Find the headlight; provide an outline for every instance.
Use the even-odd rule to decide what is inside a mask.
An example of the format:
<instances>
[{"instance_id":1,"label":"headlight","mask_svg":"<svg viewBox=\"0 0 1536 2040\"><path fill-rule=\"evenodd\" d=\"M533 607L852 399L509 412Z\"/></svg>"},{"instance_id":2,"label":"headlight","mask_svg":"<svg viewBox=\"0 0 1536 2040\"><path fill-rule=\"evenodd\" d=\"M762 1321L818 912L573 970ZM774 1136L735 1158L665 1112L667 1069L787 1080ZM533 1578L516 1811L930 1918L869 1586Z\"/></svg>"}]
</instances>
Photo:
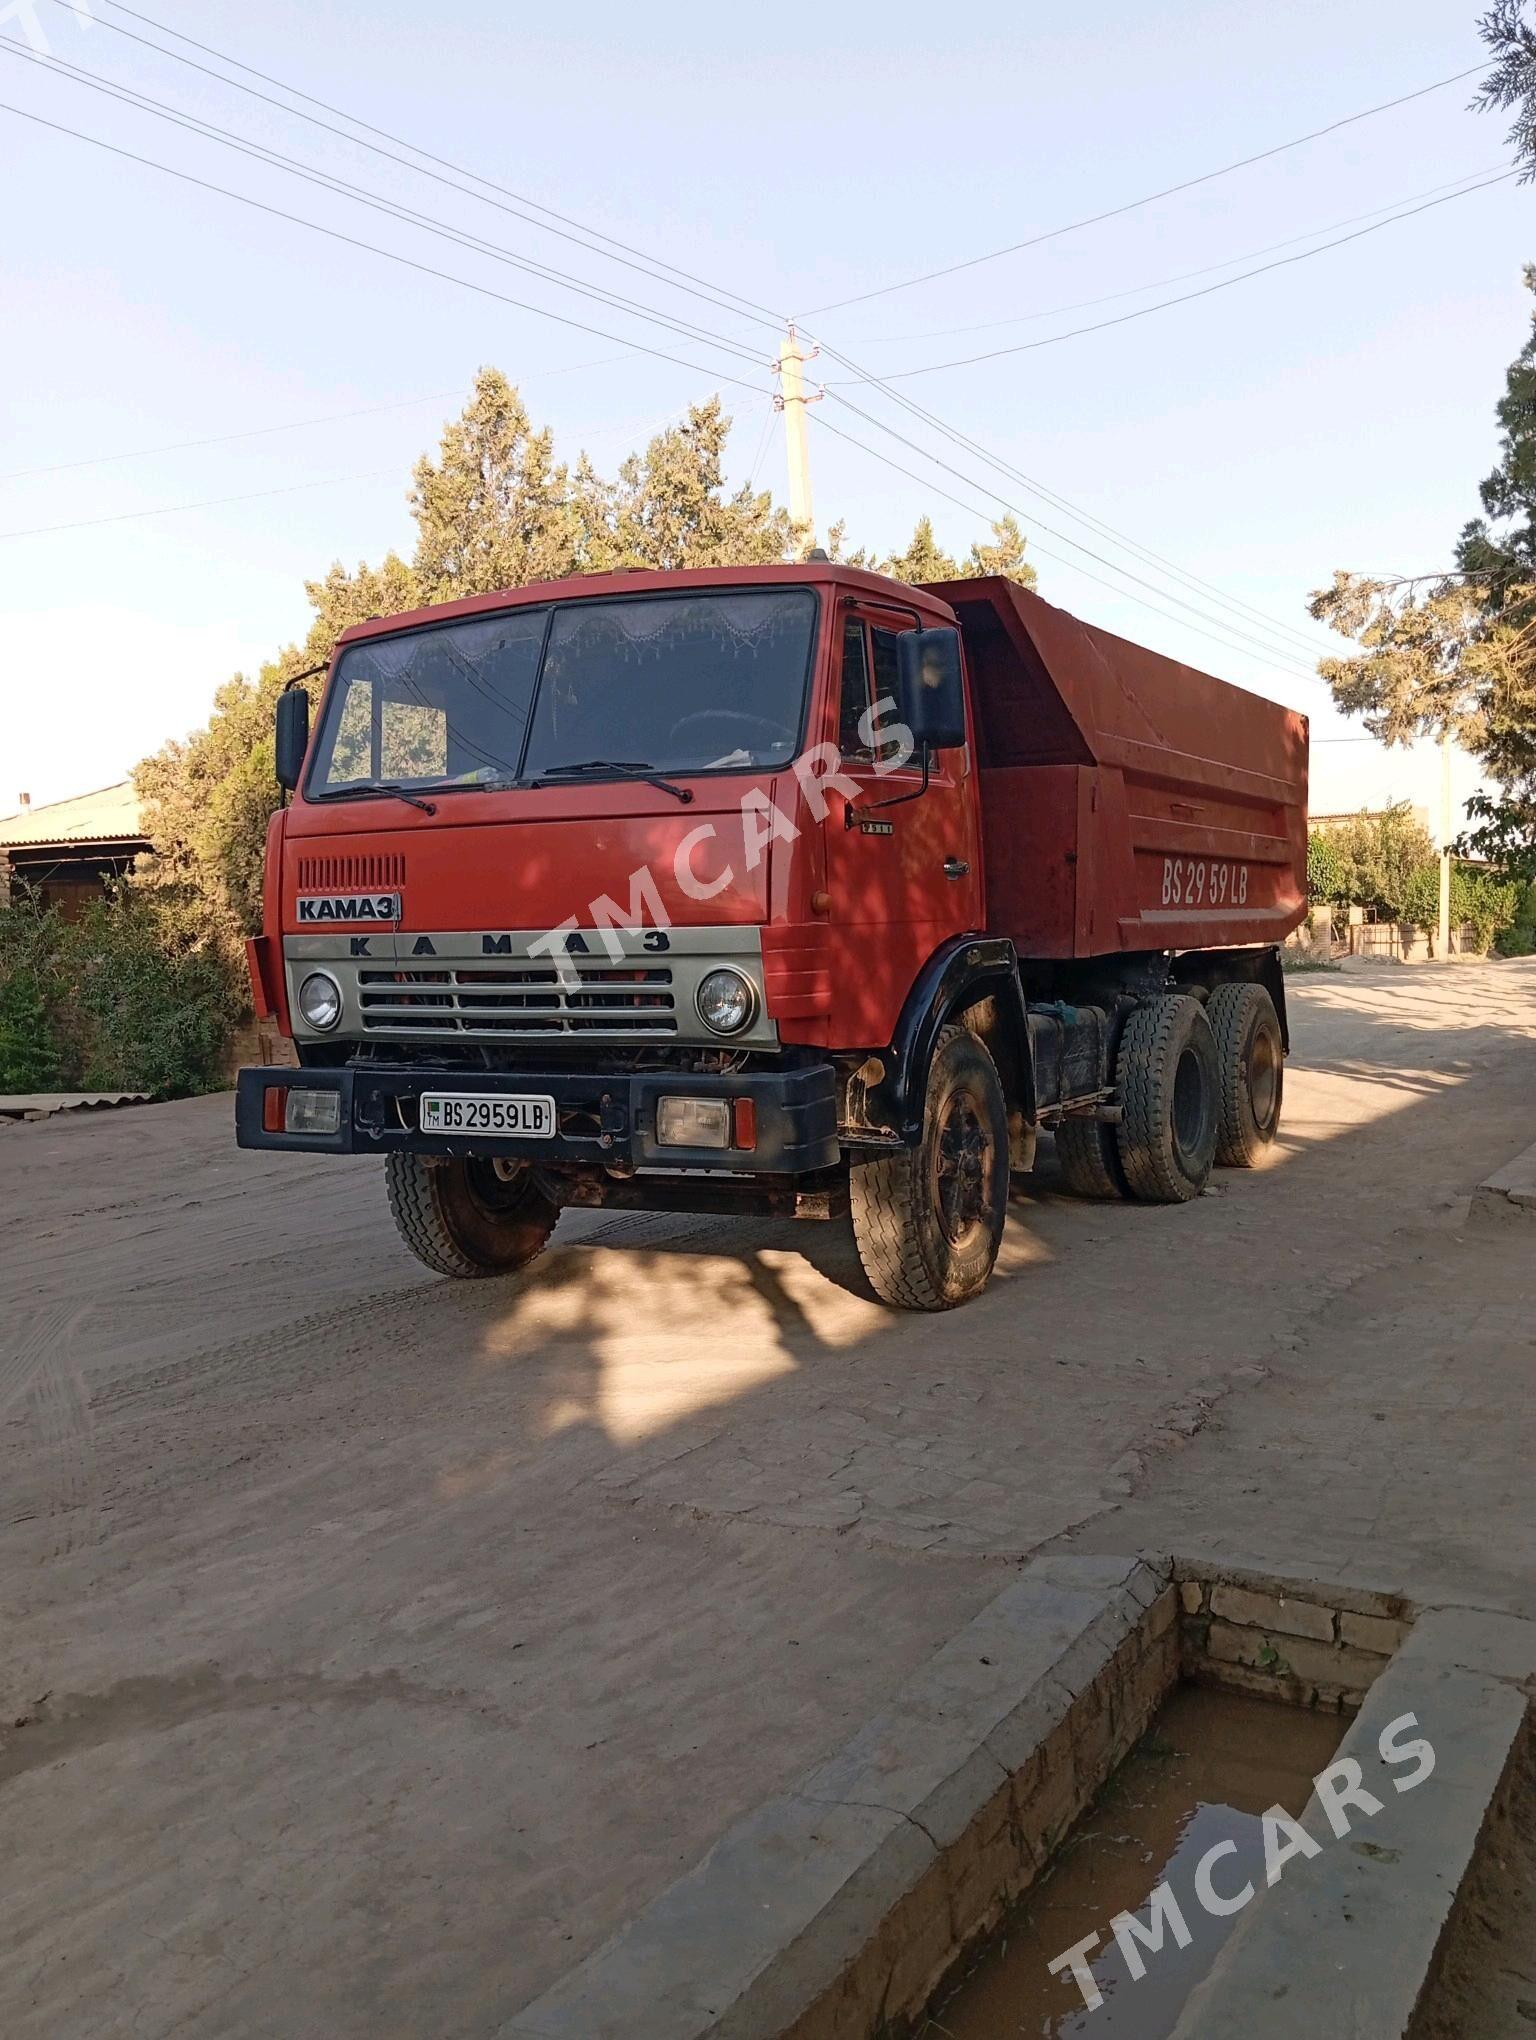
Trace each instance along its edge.
<instances>
[{"instance_id":1,"label":"headlight","mask_svg":"<svg viewBox=\"0 0 1536 2040\"><path fill-rule=\"evenodd\" d=\"M342 1014L342 994L336 981L326 973L316 972L306 977L299 988L298 1004L301 1015L309 1025L323 1031L335 1027Z\"/></svg>"},{"instance_id":2,"label":"headlight","mask_svg":"<svg viewBox=\"0 0 1536 2040\"><path fill-rule=\"evenodd\" d=\"M751 1022L756 1008L756 991L750 980L734 969L720 969L708 973L699 984L696 996L697 1010L707 1026L717 1033L727 1035L738 1033Z\"/></svg>"}]
</instances>

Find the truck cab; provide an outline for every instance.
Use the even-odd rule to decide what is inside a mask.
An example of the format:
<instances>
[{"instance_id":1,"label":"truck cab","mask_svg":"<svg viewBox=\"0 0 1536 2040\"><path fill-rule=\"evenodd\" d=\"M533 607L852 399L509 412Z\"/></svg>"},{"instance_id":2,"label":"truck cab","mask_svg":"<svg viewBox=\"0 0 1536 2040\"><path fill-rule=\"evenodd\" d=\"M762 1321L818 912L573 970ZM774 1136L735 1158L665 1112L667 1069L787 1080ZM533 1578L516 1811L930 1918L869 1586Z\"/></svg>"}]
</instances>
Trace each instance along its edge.
<instances>
[{"instance_id":1,"label":"truck cab","mask_svg":"<svg viewBox=\"0 0 1536 2040\"><path fill-rule=\"evenodd\" d=\"M850 1216L873 1287L891 1303L939 1309L975 1293L993 1268L1012 1171L1030 1165L1039 1128L1076 1116L1102 1147L1117 1107L1114 1062L1125 1020L1138 1003L1177 997L1197 1037L1178 1167L1202 1182L1221 1136L1219 1074L1205 1009L1215 989L1159 948L1080 975L1084 1009L1068 1012L1064 959L1032 960L990 920L983 838L1001 825L985 808L963 629L942 595L822 560L790 566L588 575L360 624L339 638L312 725L307 694L293 687L278 704L278 777L291 796L269 827L262 934L249 945L254 1001L293 1041L298 1067L240 1072L236 1132L241 1145L384 1156L390 1209L407 1245L439 1273L477 1277L519 1269L542 1247L565 1204ZM1263 970L1249 957L1237 981L1258 984Z\"/></svg>"}]
</instances>

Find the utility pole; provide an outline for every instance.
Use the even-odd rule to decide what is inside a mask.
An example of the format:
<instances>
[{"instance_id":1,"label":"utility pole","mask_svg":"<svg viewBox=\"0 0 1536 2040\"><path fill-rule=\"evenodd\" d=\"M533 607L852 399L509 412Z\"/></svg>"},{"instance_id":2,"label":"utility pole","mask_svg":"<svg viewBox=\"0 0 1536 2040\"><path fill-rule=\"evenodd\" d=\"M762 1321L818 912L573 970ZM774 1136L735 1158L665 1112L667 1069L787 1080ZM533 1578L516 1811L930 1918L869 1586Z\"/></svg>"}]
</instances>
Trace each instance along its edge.
<instances>
[{"instance_id":1,"label":"utility pole","mask_svg":"<svg viewBox=\"0 0 1536 2040\"><path fill-rule=\"evenodd\" d=\"M808 551L815 541L814 514L810 476L806 416L806 404L820 400L821 392L806 396L802 367L819 354L819 346L803 352L795 327L791 322L774 364L780 380L780 391L773 400L785 418L790 514L795 525L803 527L802 544Z\"/></svg>"},{"instance_id":2,"label":"utility pole","mask_svg":"<svg viewBox=\"0 0 1536 2040\"><path fill-rule=\"evenodd\" d=\"M1437 953L1440 961L1449 957L1450 923L1452 802L1451 743L1450 730L1448 724L1441 732L1441 849L1439 879Z\"/></svg>"}]
</instances>

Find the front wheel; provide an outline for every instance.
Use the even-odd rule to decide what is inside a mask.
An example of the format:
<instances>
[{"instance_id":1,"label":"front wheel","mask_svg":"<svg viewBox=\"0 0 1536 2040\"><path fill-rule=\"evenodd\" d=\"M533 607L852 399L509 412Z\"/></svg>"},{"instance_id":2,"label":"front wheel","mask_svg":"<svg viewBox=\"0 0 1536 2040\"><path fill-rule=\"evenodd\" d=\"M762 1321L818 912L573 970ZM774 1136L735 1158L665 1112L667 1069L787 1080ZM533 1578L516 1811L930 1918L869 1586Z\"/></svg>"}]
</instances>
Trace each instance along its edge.
<instances>
[{"instance_id":1,"label":"front wheel","mask_svg":"<svg viewBox=\"0 0 1536 2040\"><path fill-rule=\"evenodd\" d=\"M390 1210L401 1239L417 1258L437 1273L460 1278L475 1278L512 1273L528 1264L543 1249L558 1218L558 1206L536 1186L530 1165L482 1157L438 1161L407 1152L393 1152L386 1157L386 1185Z\"/></svg>"},{"instance_id":2,"label":"front wheel","mask_svg":"<svg viewBox=\"0 0 1536 2040\"><path fill-rule=\"evenodd\" d=\"M921 1142L913 1149L851 1166L850 1172L851 1219L859 1256L868 1280L883 1302L905 1309L937 1312L967 1301L984 1287L995 1264L1006 1214L1009 1160L1007 1108L997 1070L985 1046L961 1026L942 1031L929 1069Z\"/></svg>"}]
</instances>

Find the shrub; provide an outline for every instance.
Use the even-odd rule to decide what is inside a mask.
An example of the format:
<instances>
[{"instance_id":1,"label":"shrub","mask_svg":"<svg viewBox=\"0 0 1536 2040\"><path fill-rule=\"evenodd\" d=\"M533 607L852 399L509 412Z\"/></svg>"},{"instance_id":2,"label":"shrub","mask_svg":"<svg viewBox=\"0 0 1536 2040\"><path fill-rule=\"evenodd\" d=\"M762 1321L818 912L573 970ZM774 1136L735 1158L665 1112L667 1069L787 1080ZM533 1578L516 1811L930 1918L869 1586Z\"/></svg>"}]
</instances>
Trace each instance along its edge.
<instances>
[{"instance_id":1,"label":"shrub","mask_svg":"<svg viewBox=\"0 0 1536 2040\"><path fill-rule=\"evenodd\" d=\"M1486 951L1502 931L1514 925L1520 888L1488 871L1454 862L1451 869L1450 917L1452 928L1471 928L1478 948ZM1401 919L1429 932L1437 928L1439 911L1439 859L1417 866L1404 886Z\"/></svg>"},{"instance_id":2,"label":"shrub","mask_svg":"<svg viewBox=\"0 0 1536 2040\"><path fill-rule=\"evenodd\" d=\"M1309 832L1307 848L1307 888L1309 905L1344 903L1345 864L1335 840L1326 832L1314 830Z\"/></svg>"},{"instance_id":3,"label":"shrub","mask_svg":"<svg viewBox=\"0 0 1536 2040\"><path fill-rule=\"evenodd\" d=\"M242 987L231 956L207 938L190 899L177 890L124 885L91 904L75 923L23 900L0 913L0 1089L132 1089L173 1097L218 1086L227 1036L243 1010Z\"/></svg>"}]
</instances>

